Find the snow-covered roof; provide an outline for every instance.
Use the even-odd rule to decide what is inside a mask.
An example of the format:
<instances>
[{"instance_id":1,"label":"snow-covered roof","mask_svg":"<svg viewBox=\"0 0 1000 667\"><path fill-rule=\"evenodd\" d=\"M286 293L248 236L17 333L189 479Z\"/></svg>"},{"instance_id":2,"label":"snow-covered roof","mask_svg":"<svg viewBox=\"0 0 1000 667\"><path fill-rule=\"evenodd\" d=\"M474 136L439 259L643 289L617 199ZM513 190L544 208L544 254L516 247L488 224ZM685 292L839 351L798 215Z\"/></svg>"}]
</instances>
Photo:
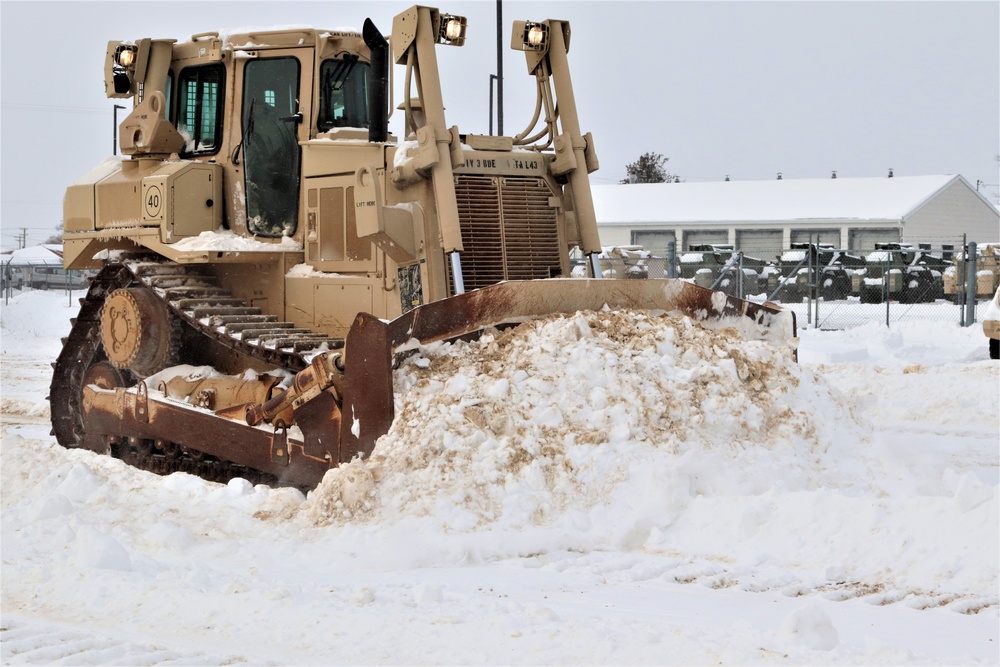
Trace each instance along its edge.
<instances>
[{"instance_id":1,"label":"snow-covered roof","mask_svg":"<svg viewBox=\"0 0 1000 667\"><path fill-rule=\"evenodd\" d=\"M0 255L0 262L14 266L47 265L63 265L62 246L57 244L42 244L13 251Z\"/></svg>"},{"instance_id":2,"label":"snow-covered roof","mask_svg":"<svg viewBox=\"0 0 1000 667\"><path fill-rule=\"evenodd\" d=\"M682 183L593 185L592 189L598 223L604 225L646 223L733 222L824 221L846 219L864 221L900 221L956 180L969 184L959 175L909 176L908 177L797 179L758 181L733 181L702 183Z\"/></svg>"}]
</instances>

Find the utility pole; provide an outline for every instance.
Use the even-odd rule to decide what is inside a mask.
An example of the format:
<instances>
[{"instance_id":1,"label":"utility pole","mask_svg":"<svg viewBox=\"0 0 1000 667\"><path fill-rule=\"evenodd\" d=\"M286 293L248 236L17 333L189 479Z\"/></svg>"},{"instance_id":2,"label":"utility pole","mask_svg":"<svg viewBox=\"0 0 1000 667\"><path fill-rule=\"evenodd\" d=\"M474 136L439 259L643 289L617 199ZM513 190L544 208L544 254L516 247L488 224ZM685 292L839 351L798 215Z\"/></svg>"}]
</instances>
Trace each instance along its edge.
<instances>
[{"instance_id":1,"label":"utility pole","mask_svg":"<svg viewBox=\"0 0 1000 667\"><path fill-rule=\"evenodd\" d=\"M27 228L21 227L21 233L18 238L18 242L19 248L17 249L22 249L26 248L27 238Z\"/></svg>"}]
</instances>

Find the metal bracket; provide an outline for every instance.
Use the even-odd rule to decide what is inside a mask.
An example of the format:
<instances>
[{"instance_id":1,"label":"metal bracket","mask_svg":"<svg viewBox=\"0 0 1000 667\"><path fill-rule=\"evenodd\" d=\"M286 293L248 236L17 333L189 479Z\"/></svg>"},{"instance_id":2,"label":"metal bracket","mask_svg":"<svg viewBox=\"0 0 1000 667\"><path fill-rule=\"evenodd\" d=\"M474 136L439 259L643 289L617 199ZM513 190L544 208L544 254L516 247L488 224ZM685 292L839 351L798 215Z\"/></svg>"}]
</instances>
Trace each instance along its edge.
<instances>
[{"instance_id":1,"label":"metal bracket","mask_svg":"<svg viewBox=\"0 0 1000 667\"><path fill-rule=\"evenodd\" d=\"M282 422L278 422L275 426L271 440L270 456L271 462L286 466L289 465L289 456L286 426Z\"/></svg>"},{"instance_id":2,"label":"metal bracket","mask_svg":"<svg viewBox=\"0 0 1000 667\"><path fill-rule=\"evenodd\" d=\"M149 418L148 397L147 388L144 382L140 381L136 387L134 407L134 415L137 421L144 423L149 423Z\"/></svg>"}]
</instances>

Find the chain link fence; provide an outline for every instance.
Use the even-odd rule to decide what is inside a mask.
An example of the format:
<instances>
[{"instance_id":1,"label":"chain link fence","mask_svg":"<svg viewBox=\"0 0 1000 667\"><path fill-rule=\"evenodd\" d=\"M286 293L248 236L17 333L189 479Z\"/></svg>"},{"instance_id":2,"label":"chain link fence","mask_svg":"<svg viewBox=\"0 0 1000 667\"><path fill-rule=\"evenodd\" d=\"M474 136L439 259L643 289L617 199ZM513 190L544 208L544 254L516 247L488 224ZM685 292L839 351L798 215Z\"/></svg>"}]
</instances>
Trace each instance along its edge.
<instances>
[{"instance_id":1,"label":"chain link fence","mask_svg":"<svg viewBox=\"0 0 1000 667\"><path fill-rule=\"evenodd\" d=\"M964 326L980 321L1000 281L1000 243L976 244L960 239L936 244L877 243L873 248L844 250L828 245L813 243L794 244L791 248L744 252L722 244L692 246L680 254L669 250L662 257L634 248L614 248L600 257L602 272L605 278L633 279L678 278L756 302L771 301L795 311L800 326L827 329L846 329L873 322L892 323L907 320L950 320Z\"/></svg>"},{"instance_id":2,"label":"chain link fence","mask_svg":"<svg viewBox=\"0 0 1000 667\"><path fill-rule=\"evenodd\" d=\"M13 293L24 290L64 290L68 291L86 289L89 284L89 279L97 272L89 270L64 270L61 265L47 264L15 264L9 261L0 261L0 292L5 300L9 300Z\"/></svg>"}]
</instances>

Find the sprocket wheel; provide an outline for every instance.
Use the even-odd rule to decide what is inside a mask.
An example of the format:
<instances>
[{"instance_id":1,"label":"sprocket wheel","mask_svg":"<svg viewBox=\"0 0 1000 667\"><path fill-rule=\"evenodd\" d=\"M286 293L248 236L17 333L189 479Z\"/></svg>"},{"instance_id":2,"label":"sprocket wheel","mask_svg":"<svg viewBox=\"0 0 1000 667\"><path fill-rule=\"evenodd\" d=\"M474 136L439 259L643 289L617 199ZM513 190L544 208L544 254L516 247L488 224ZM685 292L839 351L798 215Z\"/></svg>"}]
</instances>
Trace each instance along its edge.
<instances>
[{"instance_id":1,"label":"sprocket wheel","mask_svg":"<svg viewBox=\"0 0 1000 667\"><path fill-rule=\"evenodd\" d=\"M176 355L178 344L178 329L169 311L156 295L144 288L120 288L108 295L101 312L101 339L104 350L110 364L118 369L128 369L139 378L145 378L167 367Z\"/></svg>"}]
</instances>

